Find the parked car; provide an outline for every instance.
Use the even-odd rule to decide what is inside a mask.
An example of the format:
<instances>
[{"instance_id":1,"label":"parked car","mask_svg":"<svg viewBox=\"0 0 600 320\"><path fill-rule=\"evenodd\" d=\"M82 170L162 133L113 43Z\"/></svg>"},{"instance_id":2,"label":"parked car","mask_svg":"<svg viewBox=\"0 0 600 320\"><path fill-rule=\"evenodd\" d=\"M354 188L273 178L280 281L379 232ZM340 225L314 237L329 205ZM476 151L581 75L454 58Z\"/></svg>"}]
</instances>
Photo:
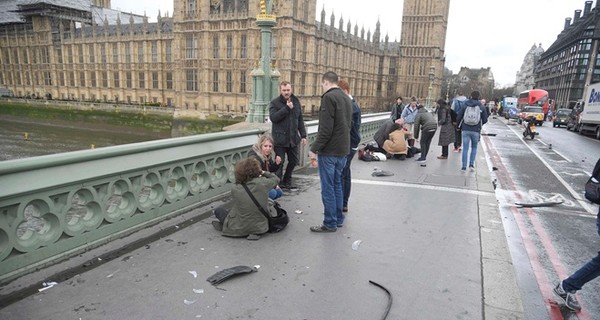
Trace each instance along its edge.
<instances>
[{"instance_id":1,"label":"parked car","mask_svg":"<svg viewBox=\"0 0 600 320\"><path fill-rule=\"evenodd\" d=\"M529 119L527 118L534 117L535 119L535 124L540 126L543 125L544 119L544 115L542 107L532 106L528 106L523 108L523 110L519 113L519 117L518 121L519 125L525 119Z\"/></svg>"},{"instance_id":2,"label":"parked car","mask_svg":"<svg viewBox=\"0 0 600 320\"><path fill-rule=\"evenodd\" d=\"M511 119L519 119L517 107L509 106L503 108L503 114L504 118L508 120Z\"/></svg>"},{"instance_id":3,"label":"parked car","mask_svg":"<svg viewBox=\"0 0 600 320\"><path fill-rule=\"evenodd\" d=\"M569 118L569 116L572 110L567 108L559 108L554 112L553 121L553 127L559 127L562 125L566 126L568 122Z\"/></svg>"}]
</instances>

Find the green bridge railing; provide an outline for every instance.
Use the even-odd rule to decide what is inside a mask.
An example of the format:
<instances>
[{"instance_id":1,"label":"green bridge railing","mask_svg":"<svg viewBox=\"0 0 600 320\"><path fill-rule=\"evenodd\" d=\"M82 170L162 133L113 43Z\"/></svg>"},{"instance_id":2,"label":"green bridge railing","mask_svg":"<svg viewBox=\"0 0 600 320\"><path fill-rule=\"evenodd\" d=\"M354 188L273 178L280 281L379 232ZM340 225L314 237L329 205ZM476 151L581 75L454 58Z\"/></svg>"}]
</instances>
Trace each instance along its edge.
<instances>
[{"instance_id":1,"label":"green bridge railing","mask_svg":"<svg viewBox=\"0 0 600 320\"><path fill-rule=\"evenodd\" d=\"M245 157L251 145L255 143L262 130L255 129L242 131L232 131L152 141L0 162L0 283L9 281L33 270L58 262L176 215L213 201L228 194L234 179L233 167L236 161ZM371 114L363 116L361 131L364 140L370 140L383 121L388 118L388 114ZM316 121L311 121L306 123L310 143L314 140L318 125ZM300 166L307 165L307 149L303 149Z\"/></svg>"}]
</instances>

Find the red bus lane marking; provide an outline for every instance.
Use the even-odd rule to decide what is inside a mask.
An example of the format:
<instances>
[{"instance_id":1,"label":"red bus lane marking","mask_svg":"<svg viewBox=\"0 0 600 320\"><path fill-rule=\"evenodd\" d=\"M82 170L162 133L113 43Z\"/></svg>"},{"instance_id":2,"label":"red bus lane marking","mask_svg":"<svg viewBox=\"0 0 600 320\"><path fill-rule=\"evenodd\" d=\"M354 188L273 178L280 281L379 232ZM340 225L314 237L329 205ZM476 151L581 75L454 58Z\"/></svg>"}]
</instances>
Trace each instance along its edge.
<instances>
[{"instance_id":1,"label":"red bus lane marking","mask_svg":"<svg viewBox=\"0 0 600 320\"><path fill-rule=\"evenodd\" d=\"M539 258L538 250L533 242L530 232L523 215L519 209L513 206L511 210L516 222L523 240L524 245L530 260L532 267L551 319L563 319L562 314L555 301L554 295L552 290L554 285L549 280ZM556 250L537 216L531 208L525 208L525 212L547 255L555 272L560 279L564 279L568 274L562 263ZM487 136L483 138L491 154L490 158L495 167L502 168L502 172L498 172L497 177L506 190L512 192L519 201L523 200L509 172L497 152L492 146L490 140ZM580 319L591 319L591 316L583 304L582 309L576 316ZM507 202L511 200L504 196Z\"/></svg>"}]
</instances>

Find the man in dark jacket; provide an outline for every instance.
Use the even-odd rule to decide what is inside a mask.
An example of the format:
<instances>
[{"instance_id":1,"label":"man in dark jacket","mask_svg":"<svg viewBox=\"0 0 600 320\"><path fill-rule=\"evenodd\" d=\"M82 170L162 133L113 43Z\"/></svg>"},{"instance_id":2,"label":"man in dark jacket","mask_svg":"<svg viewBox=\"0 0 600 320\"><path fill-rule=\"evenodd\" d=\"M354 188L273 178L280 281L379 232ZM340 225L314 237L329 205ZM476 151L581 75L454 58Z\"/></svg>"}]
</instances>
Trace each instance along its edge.
<instances>
[{"instance_id":1,"label":"man in dark jacket","mask_svg":"<svg viewBox=\"0 0 600 320\"><path fill-rule=\"evenodd\" d=\"M399 119L400 119L403 111L404 106L403 105L403 100L401 96L398 96L395 103L393 104L390 116L390 119L394 122Z\"/></svg>"},{"instance_id":2,"label":"man in dark jacket","mask_svg":"<svg viewBox=\"0 0 600 320\"><path fill-rule=\"evenodd\" d=\"M427 109L420 105L419 104L414 124L414 135L415 139L419 139L419 133L422 132L421 137L420 143L421 149L421 156L415 161L419 162L422 167L426 167L426 161L427 155L429 151L430 145L434 135L437 129L437 122L434 117L432 113L428 112Z\"/></svg>"},{"instance_id":3,"label":"man in dark jacket","mask_svg":"<svg viewBox=\"0 0 600 320\"><path fill-rule=\"evenodd\" d=\"M270 102L269 113L272 124L272 134L274 142L274 150L277 156L281 157L283 163L288 155L288 163L284 174L281 169L276 173L281 179L280 187L287 189L293 188L291 181L293 171L299 160L299 142L306 146L307 140L307 136L300 101L292 92L292 87L290 82L282 81L279 86L281 95Z\"/></svg>"},{"instance_id":4,"label":"man in dark jacket","mask_svg":"<svg viewBox=\"0 0 600 320\"><path fill-rule=\"evenodd\" d=\"M321 104L319 112L319 123L317 135L308 155L314 160L318 154L318 166L321 184L321 195L324 208L324 219L321 225L311 227L310 230L314 232L334 232L344 223L343 201L342 171L346 162L346 156L350 148L350 133L352 121L352 101L338 86L338 77L336 73L329 71L322 76L322 85L324 93L321 98Z\"/></svg>"}]
</instances>

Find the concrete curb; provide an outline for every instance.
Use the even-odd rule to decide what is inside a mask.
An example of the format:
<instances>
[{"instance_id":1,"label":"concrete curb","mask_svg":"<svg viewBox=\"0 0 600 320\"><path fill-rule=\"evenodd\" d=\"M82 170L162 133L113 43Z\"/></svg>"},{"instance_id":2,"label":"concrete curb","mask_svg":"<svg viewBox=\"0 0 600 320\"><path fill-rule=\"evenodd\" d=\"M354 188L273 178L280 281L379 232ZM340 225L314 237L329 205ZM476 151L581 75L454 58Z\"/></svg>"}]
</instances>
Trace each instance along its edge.
<instances>
[{"instance_id":1,"label":"concrete curb","mask_svg":"<svg viewBox=\"0 0 600 320\"><path fill-rule=\"evenodd\" d=\"M496 196L480 195L478 199L482 265L484 319L525 319L525 316L515 271L508 245L504 228ZM483 153L479 153L477 160L477 190L494 192L494 187L492 182L494 178L493 168L489 166L486 160L488 157L486 148L482 146ZM481 170L485 167L489 170Z\"/></svg>"}]
</instances>

